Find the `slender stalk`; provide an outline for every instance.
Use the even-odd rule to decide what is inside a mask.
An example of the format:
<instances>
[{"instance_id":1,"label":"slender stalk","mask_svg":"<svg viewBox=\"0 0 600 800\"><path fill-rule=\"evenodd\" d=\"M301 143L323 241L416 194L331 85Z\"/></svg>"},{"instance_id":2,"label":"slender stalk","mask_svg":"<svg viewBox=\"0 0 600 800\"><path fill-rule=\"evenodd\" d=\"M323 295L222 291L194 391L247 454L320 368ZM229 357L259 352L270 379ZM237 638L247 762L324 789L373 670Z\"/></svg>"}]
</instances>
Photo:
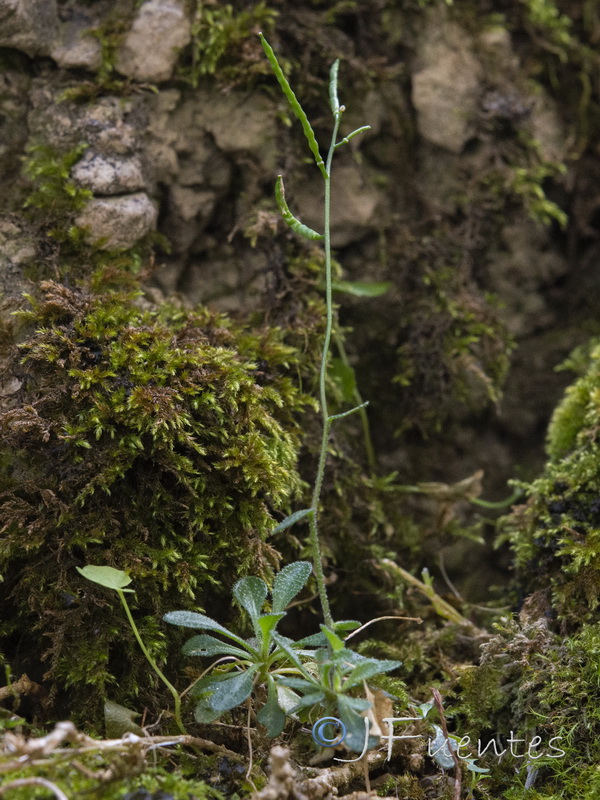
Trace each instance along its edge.
<instances>
[{"instance_id":1,"label":"slender stalk","mask_svg":"<svg viewBox=\"0 0 600 800\"><path fill-rule=\"evenodd\" d=\"M140 635L130 610L124 594L122 590L116 589L125 611L128 620L137 641L151 667L173 696L174 702L174 712L176 724L183 735L187 736L188 734L183 724L181 717L181 700L177 691L160 669L155 661L147 649Z\"/></svg>"},{"instance_id":2,"label":"slender stalk","mask_svg":"<svg viewBox=\"0 0 600 800\"><path fill-rule=\"evenodd\" d=\"M353 391L353 398L357 405L362 427L366 454L370 472L372 478L375 478L377 473L377 464L371 436L368 415L361 395L356 385ZM336 336L335 341L339 354L341 360L344 365L350 368L350 363L341 338Z\"/></svg>"},{"instance_id":3,"label":"slender stalk","mask_svg":"<svg viewBox=\"0 0 600 800\"><path fill-rule=\"evenodd\" d=\"M291 515L275 530L282 530L298 519L308 517L309 525L309 541L325 625L332 631L334 626L326 589L318 531L319 502L321 494L331 425L333 421L356 411L364 413L364 403L347 412L331 416L328 410L326 391L327 365L333 330L333 317L330 214L331 210L331 169L335 149L371 126L364 126L352 132L340 142L337 141L339 126L345 107L339 103L337 89L339 61L335 61L330 70L329 95L334 124L327 159L323 162L312 127L278 62L275 53L262 34L259 34L263 48L283 92L302 127L310 149L323 177L325 189L324 214L324 234L326 301L326 327L323 344L319 378L319 391L322 420L322 438L317 470L312 496L311 508L302 512L300 516ZM309 239L320 239L321 235L301 223L290 211L285 200L282 177L279 175L276 186L276 201L285 221L297 233ZM375 460L369 452L370 463Z\"/></svg>"},{"instance_id":4,"label":"slender stalk","mask_svg":"<svg viewBox=\"0 0 600 800\"><path fill-rule=\"evenodd\" d=\"M326 301L327 314L320 369L319 383L320 405L323 429L318 465L311 505L313 513L310 517L310 543L313 555L314 567L325 624L329 628L333 629L333 621L325 584L318 531L318 508L322 487L331 425L326 394L326 385L327 365L332 335L333 323L332 281L331 266L331 237L330 224L331 202L331 170L339 126L344 107L340 106L334 114L334 126L326 164L324 212L324 239L325 261Z\"/></svg>"}]
</instances>

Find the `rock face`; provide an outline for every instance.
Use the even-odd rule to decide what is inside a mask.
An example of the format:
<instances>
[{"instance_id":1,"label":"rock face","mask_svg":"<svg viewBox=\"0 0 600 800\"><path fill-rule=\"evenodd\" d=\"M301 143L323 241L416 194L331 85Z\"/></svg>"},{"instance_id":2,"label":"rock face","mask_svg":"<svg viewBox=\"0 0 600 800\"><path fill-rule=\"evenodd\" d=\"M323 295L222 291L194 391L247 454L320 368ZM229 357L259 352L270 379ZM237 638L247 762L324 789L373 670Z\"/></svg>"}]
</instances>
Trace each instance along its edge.
<instances>
[{"instance_id":1,"label":"rock face","mask_svg":"<svg viewBox=\"0 0 600 800\"><path fill-rule=\"evenodd\" d=\"M82 187L90 190L97 195L114 195L138 191L145 187L140 160L135 156L130 158L102 156L89 151L74 167L71 174L76 183Z\"/></svg>"},{"instance_id":2,"label":"rock face","mask_svg":"<svg viewBox=\"0 0 600 800\"><path fill-rule=\"evenodd\" d=\"M158 211L148 196L144 192L119 197L93 198L76 218L76 224L86 231L86 241L102 250L124 250L132 247L155 226Z\"/></svg>"},{"instance_id":3,"label":"rock face","mask_svg":"<svg viewBox=\"0 0 600 800\"><path fill-rule=\"evenodd\" d=\"M30 56L49 55L58 31L58 14L56 0L0 0L0 47L6 47L18 49Z\"/></svg>"},{"instance_id":4,"label":"rock face","mask_svg":"<svg viewBox=\"0 0 600 800\"><path fill-rule=\"evenodd\" d=\"M61 26L57 40L50 54L52 58L59 66L67 69L80 68L91 70L96 70L100 67L102 60L102 48L100 42L88 32L99 23L83 12L79 12Z\"/></svg>"},{"instance_id":5,"label":"rock face","mask_svg":"<svg viewBox=\"0 0 600 800\"><path fill-rule=\"evenodd\" d=\"M155 82L166 81L171 77L178 57L179 51L189 43L191 38L191 25L185 14L183 4L174 0L149 0L142 5L124 42L117 54L116 66L119 72L137 80Z\"/></svg>"},{"instance_id":6,"label":"rock face","mask_svg":"<svg viewBox=\"0 0 600 800\"><path fill-rule=\"evenodd\" d=\"M428 141L454 153L460 153L472 134L472 120L475 115L481 90L482 67L473 53L473 43L469 36L456 24L447 22L436 13L431 16L429 25L425 27L416 60L417 67L412 77L412 100L417 112L417 123L420 134Z\"/></svg>"}]
</instances>

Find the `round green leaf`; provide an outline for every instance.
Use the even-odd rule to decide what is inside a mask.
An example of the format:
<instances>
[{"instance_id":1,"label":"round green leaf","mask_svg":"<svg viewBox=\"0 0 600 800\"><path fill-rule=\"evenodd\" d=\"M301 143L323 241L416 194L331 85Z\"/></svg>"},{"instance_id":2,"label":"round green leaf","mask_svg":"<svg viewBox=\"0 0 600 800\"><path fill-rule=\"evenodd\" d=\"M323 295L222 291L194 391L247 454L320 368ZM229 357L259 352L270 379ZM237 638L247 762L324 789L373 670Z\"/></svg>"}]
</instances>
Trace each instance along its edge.
<instances>
[{"instance_id":1,"label":"round green leaf","mask_svg":"<svg viewBox=\"0 0 600 800\"><path fill-rule=\"evenodd\" d=\"M99 566L89 565L82 568L77 567L78 572L85 578L97 584L116 591L134 592L134 589L125 589L126 586L131 583L131 578L123 571L107 566Z\"/></svg>"}]
</instances>

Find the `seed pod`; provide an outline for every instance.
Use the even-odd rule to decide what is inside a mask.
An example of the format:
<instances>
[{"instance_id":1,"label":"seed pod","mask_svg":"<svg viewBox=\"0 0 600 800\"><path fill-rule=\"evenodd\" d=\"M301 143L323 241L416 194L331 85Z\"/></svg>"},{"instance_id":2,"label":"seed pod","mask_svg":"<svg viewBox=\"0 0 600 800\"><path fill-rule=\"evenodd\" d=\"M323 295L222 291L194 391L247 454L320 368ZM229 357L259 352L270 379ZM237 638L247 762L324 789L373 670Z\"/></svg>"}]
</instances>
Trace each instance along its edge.
<instances>
[{"instance_id":1,"label":"seed pod","mask_svg":"<svg viewBox=\"0 0 600 800\"><path fill-rule=\"evenodd\" d=\"M286 223L293 231L306 238L312 240L320 240L324 238L323 235L318 233L295 218L289 209L285 199L285 194L282 175L278 175L275 187L275 195L277 204L283 218Z\"/></svg>"}]
</instances>

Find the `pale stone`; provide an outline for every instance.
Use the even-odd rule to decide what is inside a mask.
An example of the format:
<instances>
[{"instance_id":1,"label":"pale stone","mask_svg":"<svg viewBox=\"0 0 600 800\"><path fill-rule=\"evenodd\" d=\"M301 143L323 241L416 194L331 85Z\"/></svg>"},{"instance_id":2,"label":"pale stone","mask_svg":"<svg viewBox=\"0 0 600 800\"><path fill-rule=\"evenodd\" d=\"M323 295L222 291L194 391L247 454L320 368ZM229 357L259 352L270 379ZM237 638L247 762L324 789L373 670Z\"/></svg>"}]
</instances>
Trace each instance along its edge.
<instances>
[{"instance_id":1,"label":"pale stone","mask_svg":"<svg viewBox=\"0 0 600 800\"><path fill-rule=\"evenodd\" d=\"M59 37L50 54L52 58L61 68L80 68L95 71L102 65L102 48L98 39L89 34L89 30L94 27L94 21L79 13L72 19L62 25L59 32Z\"/></svg>"},{"instance_id":2,"label":"pale stone","mask_svg":"<svg viewBox=\"0 0 600 800\"><path fill-rule=\"evenodd\" d=\"M216 197L214 193L209 191L204 191L183 187L176 184L170 188L170 204L172 209L182 220L187 222L192 220L200 214L205 217L211 214L215 207Z\"/></svg>"},{"instance_id":3,"label":"pale stone","mask_svg":"<svg viewBox=\"0 0 600 800\"><path fill-rule=\"evenodd\" d=\"M74 167L71 172L72 179L80 186L90 190L96 195L114 195L134 192L144 188L145 184L139 159L135 156L126 158L102 156L88 151L84 156Z\"/></svg>"},{"instance_id":4,"label":"pale stone","mask_svg":"<svg viewBox=\"0 0 600 800\"><path fill-rule=\"evenodd\" d=\"M118 197L95 198L90 201L76 219L76 224L86 231L86 242L104 250L119 250L131 248L156 225L157 210L148 196L144 192Z\"/></svg>"},{"instance_id":5,"label":"pale stone","mask_svg":"<svg viewBox=\"0 0 600 800\"><path fill-rule=\"evenodd\" d=\"M363 170L354 163L336 165L332 172L332 195L336 198L331 214L331 240L334 247L343 247L364 237L377 223L376 216L380 199L379 193L367 179ZM322 183L319 178L311 177L310 181L294 188L288 187L293 203L293 213L314 230L323 231L323 196Z\"/></svg>"},{"instance_id":6,"label":"pale stone","mask_svg":"<svg viewBox=\"0 0 600 800\"><path fill-rule=\"evenodd\" d=\"M473 53L473 42L466 32L454 23L448 22L446 12L437 10L430 14L422 35L415 59L415 70L412 76L412 101L417 113L417 126L424 139L453 153L460 153L473 133L472 121L476 115L481 91L482 67Z\"/></svg>"},{"instance_id":7,"label":"pale stone","mask_svg":"<svg viewBox=\"0 0 600 800\"><path fill-rule=\"evenodd\" d=\"M198 127L210 133L219 149L226 153L238 154L244 152L252 152L259 159L265 169L274 169L276 162L276 149L273 145L277 135L276 106L267 98L261 95L254 95L232 92L226 95L212 94L197 95L188 108L183 107L179 116L191 115L193 128ZM185 132L188 128L180 128L181 136L189 142L189 136Z\"/></svg>"},{"instance_id":8,"label":"pale stone","mask_svg":"<svg viewBox=\"0 0 600 800\"><path fill-rule=\"evenodd\" d=\"M116 67L119 72L138 80L156 82L169 80L172 76L179 53L191 40L191 25L185 13L183 4L174 0L148 0L139 10L131 28L122 46L117 53Z\"/></svg>"},{"instance_id":9,"label":"pale stone","mask_svg":"<svg viewBox=\"0 0 600 800\"><path fill-rule=\"evenodd\" d=\"M0 47L14 48L23 52L30 56L47 55L53 48L58 30L58 14L56 0L0 0Z\"/></svg>"}]
</instances>

